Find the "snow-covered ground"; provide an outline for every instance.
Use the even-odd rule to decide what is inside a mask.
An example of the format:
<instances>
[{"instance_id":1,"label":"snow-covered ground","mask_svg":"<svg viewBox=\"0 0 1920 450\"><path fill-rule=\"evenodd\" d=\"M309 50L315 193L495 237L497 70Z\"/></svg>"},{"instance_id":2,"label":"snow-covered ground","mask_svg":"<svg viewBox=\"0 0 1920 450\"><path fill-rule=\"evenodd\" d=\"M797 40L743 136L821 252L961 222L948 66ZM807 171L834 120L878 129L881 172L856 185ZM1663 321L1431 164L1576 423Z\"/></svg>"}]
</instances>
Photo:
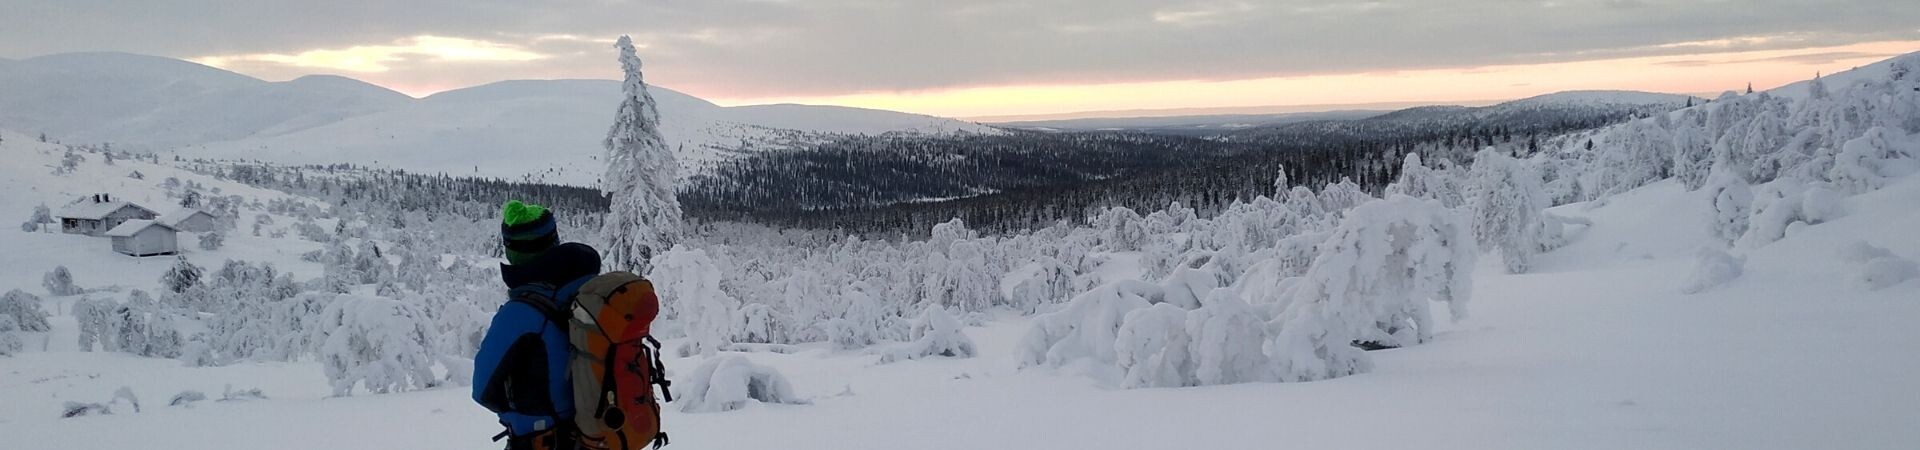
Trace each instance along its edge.
<instances>
[{"instance_id":1,"label":"snow-covered ground","mask_svg":"<svg viewBox=\"0 0 1920 450\"><path fill-rule=\"evenodd\" d=\"M981 357L877 363L878 357L811 347L794 354L750 353L748 358L783 371L810 405L757 405L727 413L688 414L669 408L664 419L676 445L685 448L957 449L1004 448L1530 448L1911 448L1920 438L1909 422L1920 415L1920 356L1903 349L1920 348L1911 320L1920 316L1920 280L1872 292L1849 281L1858 271L1838 250L1861 239L1908 257L1920 255L1920 178L1911 177L1896 185L1847 200L1848 214L1747 254L1746 275L1706 294L1680 295L1694 245L1707 239L1697 204L1707 199L1668 180L1613 198L1603 206L1567 205L1555 213L1592 219L1570 245L1540 257L1532 274L1504 275L1490 259L1476 273L1473 317L1443 327L1433 343L1375 353L1375 371L1328 381L1120 390L1068 370L1016 369L1014 347L1030 319L1008 316L965 330L979 346ZM122 354L62 352L57 342L49 350L0 359L0 435L27 448L486 448L498 425L457 386L400 394L331 398L317 363L254 363L204 368ZM144 401L138 414L121 404L114 415L59 419L63 401L106 402L124 385ZM199 390L215 400L227 389L261 388L270 399L165 406L182 390ZM10 251L0 255L7 267L45 267L39 253ZM72 339L74 320L56 316L53 341ZM699 365L696 357L666 360L676 375Z\"/></svg>"}]
</instances>

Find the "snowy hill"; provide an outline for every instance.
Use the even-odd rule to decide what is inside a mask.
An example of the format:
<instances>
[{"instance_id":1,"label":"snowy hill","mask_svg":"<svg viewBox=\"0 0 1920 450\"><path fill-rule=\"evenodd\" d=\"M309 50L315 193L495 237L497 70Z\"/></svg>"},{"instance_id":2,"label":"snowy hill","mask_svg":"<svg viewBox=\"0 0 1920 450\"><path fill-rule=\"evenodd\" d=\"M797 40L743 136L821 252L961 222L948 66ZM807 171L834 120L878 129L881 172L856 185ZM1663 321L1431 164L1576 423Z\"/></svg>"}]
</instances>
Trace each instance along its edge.
<instances>
[{"instance_id":1,"label":"snowy hill","mask_svg":"<svg viewBox=\"0 0 1920 450\"><path fill-rule=\"evenodd\" d=\"M511 179L530 178L573 184L592 184L602 172L600 145L618 98L618 82L597 80L508 81L416 98L340 76L310 76L284 82L268 82L185 61L119 53L82 53L45 56L0 64L0 127L31 133L44 132L64 142L113 144L117 148L141 151L177 150L186 157L249 159L287 163L367 163L428 173L475 174ZM683 163L694 170L741 152L775 149L826 138L827 133L997 133L990 127L943 118L868 109L796 105L725 107L655 86L668 142L681 149Z\"/></svg>"}]
</instances>

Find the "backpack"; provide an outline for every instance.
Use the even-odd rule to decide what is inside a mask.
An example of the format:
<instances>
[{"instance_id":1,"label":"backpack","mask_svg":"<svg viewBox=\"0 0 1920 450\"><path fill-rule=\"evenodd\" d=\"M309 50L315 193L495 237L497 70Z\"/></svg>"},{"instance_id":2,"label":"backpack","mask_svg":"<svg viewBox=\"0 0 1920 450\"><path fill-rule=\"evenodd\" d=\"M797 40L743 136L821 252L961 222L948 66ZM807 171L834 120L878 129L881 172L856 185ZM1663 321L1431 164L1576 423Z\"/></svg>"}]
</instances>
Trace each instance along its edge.
<instances>
[{"instance_id":1,"label":"backpack","mask_svg":"<svg viewBox=\"0 0 1920 450\"><path fill-rule=\"evenodd\" d=\"M662 431L659 400L671 402L670 385L659 357L660 343L650 335L650 327L659 312L659 301L650 282L630 272L611 272L591 279L581 287L575 296L568 330L573 353L569 370L573 385L575 424L580 435L579 445L586 449L634 450L651 446L656 449L668 444L668 436ZM661 400L655 398L654 385L660 386Z\"/></svg>"},{"instance_id":2,"label":"backpack","mask_svg":"<svg viewBox=\"0 0 1920 450\"><path fill-rule=\"evenodd\" d=\"M661 429L660 401L672 402L669 384L659 357L660 343L650 335L650 327L659 310L659 302L650 281L629 272L609 272L588 280L574 295L570 314L559 310L550 301L543 305L535 299L526 300L567 331L572 352L568 368L575 410L573 422L578 448L594 450L636 450L651 446L656 449L668 444L668 436ZM654 398L654 385L660 386L661 399Z\"/></svg>"}]
</instances>

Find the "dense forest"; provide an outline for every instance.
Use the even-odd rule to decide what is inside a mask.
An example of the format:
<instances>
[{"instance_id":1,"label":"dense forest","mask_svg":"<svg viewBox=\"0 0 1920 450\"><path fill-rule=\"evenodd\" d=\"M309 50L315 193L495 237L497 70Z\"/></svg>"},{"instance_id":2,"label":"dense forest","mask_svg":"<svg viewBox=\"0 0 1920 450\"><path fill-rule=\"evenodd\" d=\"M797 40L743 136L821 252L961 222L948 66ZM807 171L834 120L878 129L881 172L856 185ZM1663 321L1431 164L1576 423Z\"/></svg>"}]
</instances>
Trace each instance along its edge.
<instances>
[{"instance_id":1,"label":"dense forest","mask_svg":"<svg viewBox=\"0 0 1920 450\"><path fill-rule=\"evenodd\" d=\"M1520 157L1537 151L1543 139L1567 132L1595 128L1684 106L1678 105L1504 105L1489 107L1417 107L1367 119L1300 122L1201 137L1125 132L1058 132L1016 131L1000 135L850 137L805 149L762 153L733 161L692 179L680 189L682 202L690 216L712 220L743 220L789 226L881 234L917 230L957 217L985 231L1006 231L1042 227L1059 220L1082 221L1090 211L1115 205L1150 211L1178 201L1206 216L1233 202L1273 193L1277 176L1284 170L1289 184L1315 187L1347 180L1374 194L1398 176L1399 162L1408 152L1424 154L1429 165L1468 164L1476 150L1494 146Z\"/></svg>"}]
</instances>

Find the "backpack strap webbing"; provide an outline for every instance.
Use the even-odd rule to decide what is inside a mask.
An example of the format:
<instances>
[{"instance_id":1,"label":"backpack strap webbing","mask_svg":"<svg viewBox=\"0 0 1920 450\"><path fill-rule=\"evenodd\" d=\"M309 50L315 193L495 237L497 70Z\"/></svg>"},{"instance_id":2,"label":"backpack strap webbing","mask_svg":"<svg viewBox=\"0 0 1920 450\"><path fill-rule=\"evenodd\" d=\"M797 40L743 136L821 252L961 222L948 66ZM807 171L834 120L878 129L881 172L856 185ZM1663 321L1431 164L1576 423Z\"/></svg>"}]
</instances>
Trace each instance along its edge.
<instances>
[{"instance_id":1,"label":"backpack strap webbing","mask_svg":"<svg viewBox=\"0 0 1920 450\"><path fill-rule=\"evenodd\" d=\"M556 289L551 285L544 283L533 283L512 289L509 294L509 301L522 303L533 308L548 320L564 327L567 323L569 314L558 306L557 301L553 296Z\"/></svg>"}]
</instances>

